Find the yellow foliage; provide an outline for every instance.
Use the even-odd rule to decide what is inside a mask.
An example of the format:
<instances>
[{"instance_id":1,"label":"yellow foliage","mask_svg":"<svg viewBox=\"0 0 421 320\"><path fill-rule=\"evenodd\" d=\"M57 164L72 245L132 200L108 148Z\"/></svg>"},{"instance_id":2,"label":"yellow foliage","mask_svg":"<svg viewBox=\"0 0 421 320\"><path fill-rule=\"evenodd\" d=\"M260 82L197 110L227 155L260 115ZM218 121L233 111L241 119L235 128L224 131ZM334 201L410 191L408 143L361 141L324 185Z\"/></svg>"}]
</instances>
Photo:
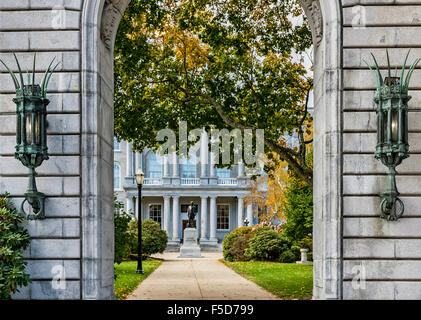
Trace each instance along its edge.
<instances>
[{"instance_id":1,"label":"yellow foliage","mask_svg":"<svg viewBox=\"0 0 421 320\"><path fill-rule=\"evenodd\" d=\"M188 72L194 72L208 63L208 57L211 51L208 45L202 43L198 37L189 31L179 29L176 24L168 14L167 20L162 29L149 28L146 23L146 18L143 14L140 19L132 21L134 31L131 33L126 35L130 40L134 40L141 35L146 37L155 44L159 51L158 56L164 54L164 51L169 50L175 53L177 60L183 62L183 71Z\"/></svg>"},{"instance_id":2,"label":"yellow foliage","mask_svg":"<svg viewBox=\"0 0 421 320\"><path fill-rule=\"evenodd\" d=\"M252 188L249 194L245 199L246 205L252 203L257 207L254 211L254 215L260 219L258 221L273 222L277 219L286 219L283 213L286 202L285 194L287 190L287 183L289 178L289 174L287 168L287 163L283 161L279 161L279 157L278 159L279 163L271 173L272 174L258 177L255 181L252 182ZM275 153L274 155L275 159L277 156Z\"/></svg>"}]
</instances>

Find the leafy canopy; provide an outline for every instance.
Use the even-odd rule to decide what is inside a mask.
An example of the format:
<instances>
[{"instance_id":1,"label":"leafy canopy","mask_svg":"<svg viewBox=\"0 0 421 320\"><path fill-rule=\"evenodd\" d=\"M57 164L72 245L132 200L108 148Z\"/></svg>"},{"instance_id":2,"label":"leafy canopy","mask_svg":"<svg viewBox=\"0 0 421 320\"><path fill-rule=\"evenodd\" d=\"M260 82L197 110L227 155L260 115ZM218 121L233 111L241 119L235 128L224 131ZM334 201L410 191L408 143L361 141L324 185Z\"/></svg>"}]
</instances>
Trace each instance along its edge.
<instances>
[{"instance_id":1,"label":"leafy canopy","mask_svg":"<svg viewBox=\"0 0 421 320\"><path fill-rule=\"evenodd\" d=\"M303 56L311 44L311 34L301 8L296 0L240 0L214 1L209 0L161 1L132 1L121 22L116 41L115 52L115 131L118 138L133 142L135 149L141 150L145 147L155 148L162 144L155 139L158 130L169 128L177 133L179 121L187 121L189 128L265 129L265 142L266 151L276 152L301 178L311 185L312 171L303 160L302 153L308 141L300 141L299 147L290 147L285 140L285 136L307 131L311 126L311 116L307 111L308 95L312 88L312 80L304 63ZM302 23L293 23L303 19Z\"/></svg>"}]
</instances>

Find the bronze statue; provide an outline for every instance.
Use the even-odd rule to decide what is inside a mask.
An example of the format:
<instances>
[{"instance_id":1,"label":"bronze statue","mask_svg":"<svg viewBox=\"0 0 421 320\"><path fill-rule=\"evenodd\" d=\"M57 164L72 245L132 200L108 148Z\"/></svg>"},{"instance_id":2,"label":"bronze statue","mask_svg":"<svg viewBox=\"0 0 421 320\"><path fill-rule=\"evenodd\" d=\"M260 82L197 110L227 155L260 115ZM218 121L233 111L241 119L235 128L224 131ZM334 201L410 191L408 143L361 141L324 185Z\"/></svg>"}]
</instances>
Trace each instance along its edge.
<instances>
[{"instance_id":1,"label":"bronze statue","mask_svg":"<svg viewBox=\"0 0 421 320\"><path fill-rule=\"evenodd\" d=\"M187 214L189 219L188 221L187 228L194 228L194 222L195 218L197 211L196 213L196 208L193 202L192 200L187 210Z\"/></svg>"}]
</instances>

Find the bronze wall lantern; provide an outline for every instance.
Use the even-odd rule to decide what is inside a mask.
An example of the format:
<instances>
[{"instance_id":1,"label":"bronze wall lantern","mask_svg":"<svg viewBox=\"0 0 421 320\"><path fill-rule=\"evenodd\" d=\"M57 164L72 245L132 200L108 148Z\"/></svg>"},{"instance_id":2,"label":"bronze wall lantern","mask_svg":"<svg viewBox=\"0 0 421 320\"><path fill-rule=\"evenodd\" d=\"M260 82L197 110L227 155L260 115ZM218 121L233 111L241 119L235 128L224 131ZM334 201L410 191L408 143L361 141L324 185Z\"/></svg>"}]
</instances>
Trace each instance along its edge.
<instances>
[{"instance_id":1,"label":"bronze wall lantern","mask_svg":"<svg viewBox=\"0 0 421 320\"><path fill-rule=\"evenodd\" d=\"M364 61L368 66L372 72L375 78L377 88L374 100L377 105L377 144L375 154L375 158L381 161L384 165L388 167L388 174L389 186L387 190L380 195L381 199L381 218L391 221L396 221L404 214L404 203L398 198L399 194L396 185L396 168L405 159L409 157L408 129L408 101L412 98L408 94L409 83L414 70L421 59L418 59L413 63L405 77L406 65L410 50L407 55L399 78L397 67L393 77L391 71L390 60L388 51L386 51L388 67L388 76L383 80L376 58L371 54L375 65L376 71Z\"/></svg>"},{"instance_id":2,"label":"bronze wall lantern","mask_svg":"<svg viewBox=\"0 0 421 320\"><path fill-rule=\"evenodd\" d=\"M0 62L4 65L11 76L16 90L16 97L12 100L16 105L16 137L15 158L21 161L21 163L29 169L29 180L27 189L24 195L25 199L20 206L20 213L24 214L27 218L32 220L45 218L44 203L45 205L45 195L37 190L35 178L37 174L35 169L42 164L44 160L48 160L47 133L47 113L46 108L50 101L46 98L48 85L52 75L59 64L58 62L52 69L53 60L45 73L41 84L35 84L35 71L36 55L34 55L33 64L32 83L29 71L27 73L27 84L24 83L24 77L18 60L15 54L14 55L19 73L20 83L13 73L1 59ZM32 214L26 214L24 207L26 201L32 208Z\"/></svg>"}]
</instances>

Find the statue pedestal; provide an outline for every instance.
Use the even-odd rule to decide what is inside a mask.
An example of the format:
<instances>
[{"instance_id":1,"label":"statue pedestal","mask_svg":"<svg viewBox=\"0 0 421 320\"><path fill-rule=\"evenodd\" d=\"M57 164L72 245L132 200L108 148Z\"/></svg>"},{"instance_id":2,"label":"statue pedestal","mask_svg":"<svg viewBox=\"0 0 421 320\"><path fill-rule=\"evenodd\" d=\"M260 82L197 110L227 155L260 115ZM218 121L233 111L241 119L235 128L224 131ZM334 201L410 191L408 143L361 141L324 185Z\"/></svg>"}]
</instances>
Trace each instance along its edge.
<instances>
[{"instance_id":1,"label":"statue pedestal","mask_svg":"<svg viewBox=\"0 0 421 320\"><path fill-rule=\"evenodd\" d=\"M307 255L308 249L300 249L301 255L301 261L298 261L295 263L300 264L312 264L312 262L311 261L307 261Z\"/></svg>"},{"instance_id":2,"label":"statue pedestal","mask_svg":"<svg viewBox=\"0 0 421 320\"><path fill-rule=\"evenodd\" d=\"M197 242L197 236L198 234L197 229L193 228L186 228L184 231L183 244L180 248L180 254L177 258L201 258L201 251L200 247Z\"/></svg>"}]
</instances>

